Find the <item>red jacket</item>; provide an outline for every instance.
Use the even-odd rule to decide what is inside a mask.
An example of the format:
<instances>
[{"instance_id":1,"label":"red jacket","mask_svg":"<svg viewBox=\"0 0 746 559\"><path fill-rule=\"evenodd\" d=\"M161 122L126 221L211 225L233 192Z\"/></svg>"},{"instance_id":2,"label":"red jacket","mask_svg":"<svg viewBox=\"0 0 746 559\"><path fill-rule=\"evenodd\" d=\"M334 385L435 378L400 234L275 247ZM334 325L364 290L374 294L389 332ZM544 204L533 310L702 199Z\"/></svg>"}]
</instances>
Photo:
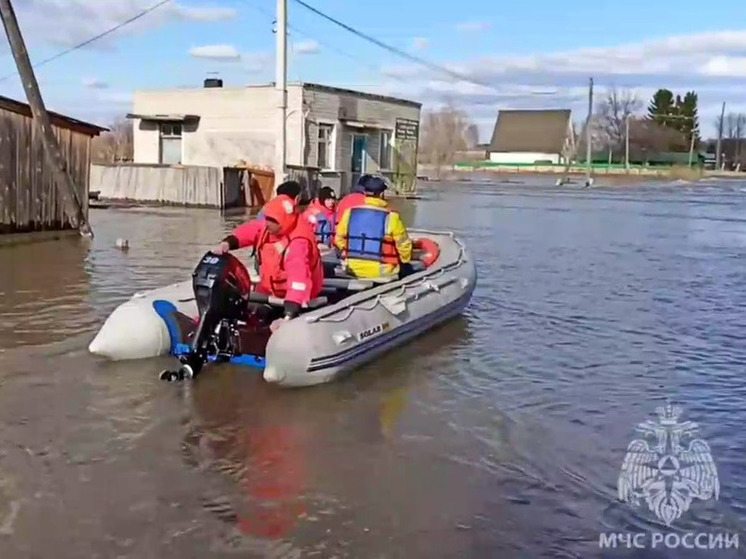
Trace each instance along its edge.
<instances>
[{"instance_id":1,"label":"red jacket","mask_svg":"<svg viewBox=\"0 0 746 559\"><path fill-rule=\"evenodd\" d=\"M336 211L336 223L340 222L343 215L346 210L359 205L364 205L366 197L364 193L351 193L344 197L338 204Z\"/></svg>"},{"instance_id":2,"label":"red jacket","mask_svg":"<svg viewBox=\"0 0 746 559\"><path fill-rule=\"evenodd\" d=\"M270 201L265 207L265 217L275 219L283 228L279 236L270 235L265 220L256 220L240 225L231 233L238 240L238 248L254 247L259 264L260 283L257 287L258 292L272 295L302 305L319 296L323 285L323 268L314 232L307 220L299 218L294 205L287 196L279 196Z\"/></svg>"}]
</instances>

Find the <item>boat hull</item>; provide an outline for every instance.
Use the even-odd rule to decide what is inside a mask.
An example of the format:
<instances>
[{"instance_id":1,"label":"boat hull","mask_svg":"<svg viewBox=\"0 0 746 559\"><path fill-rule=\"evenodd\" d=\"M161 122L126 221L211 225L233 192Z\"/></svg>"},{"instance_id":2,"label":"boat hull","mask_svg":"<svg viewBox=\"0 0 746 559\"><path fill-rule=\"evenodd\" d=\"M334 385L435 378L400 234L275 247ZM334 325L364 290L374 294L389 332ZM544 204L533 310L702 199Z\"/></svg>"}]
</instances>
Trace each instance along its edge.
<instances>
[{"instance_id":1,"label":"boat hull","mask_svg":"<svg viewBox=\"0 0 746 559\"><path fill-rule=\"evenodd\" d=\"M400 280L382 284L353 294L339 302L304 314L283 324L269 339L264 359L238 358L236 362L261 368L265 381L288 387L308 386L329 382L341 375L366 363L462 313L471 299L477 280L476 265L464 245L450 233L414 230L409 232L415 238L430 238L439 244L440 254L435 263L427 269ZM178 343L179 326L173 318L176 314L196 318L197 312L190 280L152 291L138 294L118 307L107 320L89 347L92 353L116 360L146 358L173 353Z\"/></svg>"}]
</instances>

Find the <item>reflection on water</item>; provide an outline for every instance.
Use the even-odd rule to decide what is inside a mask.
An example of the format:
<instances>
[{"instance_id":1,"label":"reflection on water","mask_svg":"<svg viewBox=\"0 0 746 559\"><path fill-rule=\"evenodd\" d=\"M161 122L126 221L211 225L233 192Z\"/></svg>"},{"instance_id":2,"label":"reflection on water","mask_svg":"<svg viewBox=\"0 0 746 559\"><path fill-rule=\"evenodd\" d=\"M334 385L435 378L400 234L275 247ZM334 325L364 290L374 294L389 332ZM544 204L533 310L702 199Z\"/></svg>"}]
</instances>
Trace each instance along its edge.
<instances>
[{"instance_id":1,"label":"reflection on water","mask_svg":"<svg viewBox=\"0 0 746 559\"><path fill-rule=\"evenodd\" d=\"M668 398L684 407L684 418L697 422L717 465L721 486L719 501L696 501L675 525L678 531L737 533L746 517L746 471L743 467L746 340L745 185L733 183L561 191L523 176L524 184L433 185L424 190L421 201L396 201L405 220L425 228L453 230L469 245L480 269L477 289L466 315L332 385L288 391L265 385L255 373L227 366L215 368L192 384L171 385L156 380L169 358L110 364L90 357L84 349L107 314L134 292L185 279L200 255L245 217L204 210L163 209L93 211L96 238L0 249L0 536L4 557L388 557L733 557L732 551L634 550L599 552L599 532L666 532L644 508L636 510L616 500L616 480L635 427ZM113 248L119 236L130 240L128 253Z\"/></svg>"}]
</instances>

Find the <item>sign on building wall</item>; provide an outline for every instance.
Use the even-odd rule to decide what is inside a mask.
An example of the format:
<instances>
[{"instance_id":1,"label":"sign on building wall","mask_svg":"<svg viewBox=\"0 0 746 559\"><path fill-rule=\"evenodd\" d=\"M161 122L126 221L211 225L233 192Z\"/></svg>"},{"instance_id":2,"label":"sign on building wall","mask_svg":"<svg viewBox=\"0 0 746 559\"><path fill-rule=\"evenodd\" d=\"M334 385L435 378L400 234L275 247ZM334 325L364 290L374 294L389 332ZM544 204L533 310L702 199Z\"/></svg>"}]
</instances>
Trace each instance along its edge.
<instances>
[{"instance_id":1,"label":"sign on building wall","mask_svg":"<svg viewBox=\"0 0 746 559\"><path fill-rule=\"evenodd\" d=\"M419 132L419 121L410 119L397 118L395 123L394 152L395 161L394 170L394 187L399 195L413 195L416 190L417 162L417 155Z\"/></svg>"}]
</instances>

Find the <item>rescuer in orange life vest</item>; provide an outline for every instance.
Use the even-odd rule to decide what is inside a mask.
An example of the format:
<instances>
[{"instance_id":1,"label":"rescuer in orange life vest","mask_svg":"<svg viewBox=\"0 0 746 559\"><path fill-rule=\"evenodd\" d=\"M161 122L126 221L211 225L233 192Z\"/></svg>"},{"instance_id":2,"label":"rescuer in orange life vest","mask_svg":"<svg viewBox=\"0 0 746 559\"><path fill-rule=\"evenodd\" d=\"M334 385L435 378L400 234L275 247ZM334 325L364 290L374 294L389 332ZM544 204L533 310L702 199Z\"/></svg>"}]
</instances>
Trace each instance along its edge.
<instances>
[{"instance_id":1,"label":"rescuer in orange life vest","mask_svg":"<svg viewBox=\"0 0 746 559\"><path fill-rule=\"evenodd\" d=\"M370 175L362 183L365 195L364 203L346 208L338 223L335 234L335 246L341 251L345 266L350 273L360 278L371 278L397 276L402 277L413 272L411 263L413 248L412 242L398 213L389 208L383 196L387 186L382 178Z\"/></svg>"},{"instance_id":2,"label":"rescuer in orange life vest","mask_svg":"<svg viewBox=\"0 0 746 559\"><path fill-rule=\"evenodd\" d=\"M307 220L301 218L297 210L296 201L286 195L278 195L264 206L264 219L250 221L239 226L212 251L217 254L223 254L229 251L250 246L254 247L259 264L260 283L256 288L257 292L284 299L284 317L275 321L270 325L273 332L286 320L292 319L299 314L303 306L320 294L323 283L323 268L314 232Z\"/></svg>"}]
</instances>

